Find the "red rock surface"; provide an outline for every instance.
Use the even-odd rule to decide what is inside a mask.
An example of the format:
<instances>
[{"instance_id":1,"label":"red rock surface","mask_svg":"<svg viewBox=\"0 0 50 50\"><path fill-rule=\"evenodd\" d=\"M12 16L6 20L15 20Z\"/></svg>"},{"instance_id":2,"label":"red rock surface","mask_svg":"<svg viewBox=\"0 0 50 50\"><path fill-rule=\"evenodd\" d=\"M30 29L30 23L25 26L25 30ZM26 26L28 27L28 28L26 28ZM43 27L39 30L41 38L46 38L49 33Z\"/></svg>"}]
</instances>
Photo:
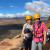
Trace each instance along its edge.
<instances>
[{"instance_id":1,"label":"red rock surface","mask_svg":"<svg viewBox=\"0 0 50 50\"><path fill-rule=\"evenodd\" d=\"M11 39L4 39L4 40L0 42L0 50L21 50L19 49L22 43L23 39L24 38L19 36L21 35L17 35L17 36ZM50 50L50 40L49 42L47 42L46 46L45 44L46 50ZM37 50L38 50L38 49L37 48Z\"/></svg>"}]
</instances>

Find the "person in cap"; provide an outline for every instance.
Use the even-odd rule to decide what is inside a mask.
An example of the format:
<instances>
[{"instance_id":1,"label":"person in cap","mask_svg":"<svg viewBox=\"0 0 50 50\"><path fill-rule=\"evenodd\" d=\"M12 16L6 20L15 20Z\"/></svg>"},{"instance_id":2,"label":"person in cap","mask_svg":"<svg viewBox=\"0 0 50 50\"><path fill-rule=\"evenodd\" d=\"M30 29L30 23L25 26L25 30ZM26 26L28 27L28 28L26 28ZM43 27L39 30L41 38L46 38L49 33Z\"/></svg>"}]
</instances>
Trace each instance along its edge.
<instances>
[{"instance_id":1,"label":"person in cap","mask_svg":"<svg viewBox=\"0 0 50 50\"><path fill-rule=\"evenodd\" d=\"M35 15L34 13L33 20L34 18L34 23L32 24L33 30L33 35L32 46L31 50L36 50L37 45L38 47L39 48L37 49L42 50L43 44L45 45L46 43L46 32L47 28L45 24L45 23L40 21L40 16L37 12Z\"/></svg>"},{"instance_id":2,"label":"person in cap","mask_svg":"<svg viewBox=\"0 0 50 50\"><path fill-rule=\"evenodd\" d=\"M22 33L24 35L24 39L23 43L24 43L25 50L29 50L27 49L31 50L31 46L32 38L32 29L33 31L32 24L32 19L31 15L27 15L26 18L26 22L23 26Z\"/></svg>"}]
</instances>

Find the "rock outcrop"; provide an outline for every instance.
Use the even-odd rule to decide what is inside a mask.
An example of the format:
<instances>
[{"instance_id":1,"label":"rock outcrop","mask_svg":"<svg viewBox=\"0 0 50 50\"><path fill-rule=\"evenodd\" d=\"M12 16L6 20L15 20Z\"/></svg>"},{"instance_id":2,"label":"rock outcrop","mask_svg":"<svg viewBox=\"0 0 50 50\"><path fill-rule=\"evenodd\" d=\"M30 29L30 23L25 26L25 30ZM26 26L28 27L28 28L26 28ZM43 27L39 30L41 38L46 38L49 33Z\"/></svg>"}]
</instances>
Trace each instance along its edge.
<instances>
[{"instance_id":1,"label":"rock outcrop","mask_svg":"<svg viewBox=\"0 0 50 50\"><path fill-rule=\"evenodd\" d=\"M0 42L0 50L15 50L16 47L16 50L21 50L19 49L22 43L23 39L24 38L20 36L22 35L17 35L17 36L11 39L4 39L4 40Z\"/></svg>"},{"instance_id":2,"label":"rock outcrop","mask_svg":"<svg viewBox=\"0 0 50 50\"><path fill-rule=\"evenodd\" d=\"M50 23L50 15L47 21L47 23Z\"/></svg>"}]
</instances>

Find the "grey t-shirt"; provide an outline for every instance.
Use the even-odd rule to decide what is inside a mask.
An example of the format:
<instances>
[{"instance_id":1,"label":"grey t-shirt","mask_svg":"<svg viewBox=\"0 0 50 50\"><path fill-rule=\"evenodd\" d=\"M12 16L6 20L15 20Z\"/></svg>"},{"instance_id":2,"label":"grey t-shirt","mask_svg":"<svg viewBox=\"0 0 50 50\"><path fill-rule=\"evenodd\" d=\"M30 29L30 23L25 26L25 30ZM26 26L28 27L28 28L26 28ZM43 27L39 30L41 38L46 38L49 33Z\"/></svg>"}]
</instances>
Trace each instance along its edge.
<instances>
[{"instance_id":1,"label":"grey t-shirt","mask_svg":"<svg viewBox=\"0 0 50 50\"><path fill-rule=\"evenodd\" d=\"M25 28L32 29L33 30L32 24L30 27L26 22L24 25Z\"/></svg>"},{"instance_id":2,"label":"grey t-shirt","mask_svg":"<svg viewBox=\"0 0 50 50\"><path fill-rule=\"evenodd\" d=\"M26 28L34 30L33 29L32 25L30 26L26 23L22 26ZM24 38L25 40L25 35Z\"/></svg>"}]
</instances>

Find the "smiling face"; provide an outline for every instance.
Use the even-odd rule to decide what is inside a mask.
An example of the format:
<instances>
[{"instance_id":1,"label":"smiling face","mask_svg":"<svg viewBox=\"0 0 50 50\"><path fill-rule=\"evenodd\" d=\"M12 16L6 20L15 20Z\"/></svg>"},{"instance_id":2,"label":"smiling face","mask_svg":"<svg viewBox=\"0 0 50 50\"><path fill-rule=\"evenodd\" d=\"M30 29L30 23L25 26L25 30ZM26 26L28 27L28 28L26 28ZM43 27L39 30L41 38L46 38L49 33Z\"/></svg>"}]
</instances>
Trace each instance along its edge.
<instances>
[{"instance_id":1,"label":"smiling face","mask_svg":"<svg viewBox=\"0 0 50 50\"><path fill-rule=\"evenodd\" d=\"M28 22L26 23L31 24L32 22L32 20L30 19L26 21Z\"/></svg>"},{"instance_id":2,"label":"smiling face","mask_svg":"<svg viewBox=\"0 0 50 50\"><path fill-rule=\"evenodd\" d=\"M34 19L34 22L38 24L40 22L40 18L36 19Z\"/></svg>"}]
</instances>

